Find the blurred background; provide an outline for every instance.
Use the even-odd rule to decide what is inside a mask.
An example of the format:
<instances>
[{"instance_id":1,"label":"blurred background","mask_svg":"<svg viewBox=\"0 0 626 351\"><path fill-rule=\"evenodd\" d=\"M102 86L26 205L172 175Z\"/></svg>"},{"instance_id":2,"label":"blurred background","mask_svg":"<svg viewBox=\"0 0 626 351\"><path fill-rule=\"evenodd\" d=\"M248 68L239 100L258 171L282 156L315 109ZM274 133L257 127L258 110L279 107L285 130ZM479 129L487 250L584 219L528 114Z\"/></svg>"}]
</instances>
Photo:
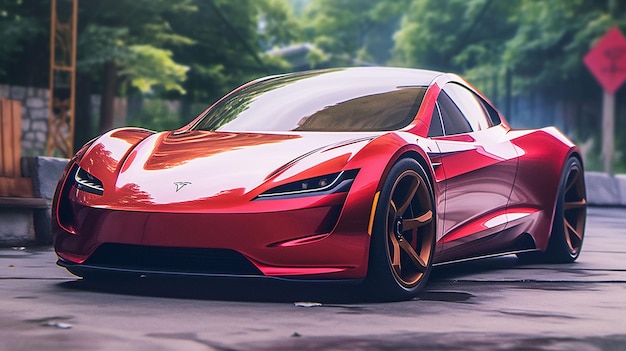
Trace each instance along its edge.
<instances>
[{"instance_id":1,"label":"blurred background","mask_svg":"<svg viewBox=\"0 0 626 351\"><path fill-rule=\"evenodd\" d=\"M587 169L601 170L602 90L583 62L583 58L594 44L613 26L626 30L626 1L617 0L207 0L78 0L75 78L76 90L74 150L103 131L123 125L130 125L159 130L178 128L190 121L224 94L243 83L265 75L327 67L384 65L432 69L459 73L487 95L515 128L533 128L555 125L581 146L585 155ZM43 155L46 151L49 114L51 2L47 0L1 0L0 8L0 97L22 101L21 152L23 156ZM626 173L626 87L615 93L615 172ZM57 0L60 15L73 0Z\"/></svg>"}]
</instances>

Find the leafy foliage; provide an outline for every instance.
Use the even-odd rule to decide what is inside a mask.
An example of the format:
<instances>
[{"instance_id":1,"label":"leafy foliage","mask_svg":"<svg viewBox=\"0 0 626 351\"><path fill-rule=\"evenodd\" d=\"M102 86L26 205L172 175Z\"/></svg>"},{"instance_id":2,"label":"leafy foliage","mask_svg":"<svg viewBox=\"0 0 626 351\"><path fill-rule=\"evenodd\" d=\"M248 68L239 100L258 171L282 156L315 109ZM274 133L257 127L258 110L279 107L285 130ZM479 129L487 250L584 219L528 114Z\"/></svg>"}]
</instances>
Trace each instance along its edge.
<instances>
[{"instance_id":1,"label":"leafy foliage","mask_svg":"<svg viewBox=\"0 0 626 351\"><path fill-rule=\"evenodd\" d=\"M515 26L509 19L516 11L519 0L502 1L484 0L451 0L447 1L427 0L414 0L403 19L401 27L396 35L393 62L399 65L428 68L446 71L465 72L470 80L475 76L493 75L501 71L502 63L501 58L505 48L502 43L514 34Z\"/></svg>"},{"instance_id":2,"label":"leafy foliage","mask_svg":"<svg viewBox=\"0 0 626 351\"><path fill-rule=\"evenodd\" d=\"M2 43L0 46L0 76L7 73L4 68L12 59L14 54L20 51L20 44L31 39L37 35L45 31L43 24L39 23L32 13L20 11L20 7L21 1L15 0L8 0L0 3L0 33L2 33Z\"/></svg>"},{"instance_id":3,"label":"leafy foliage","mask_svg":"<svg viewBox=\"0 0 626 351\"><path fill-rule=\"evenodd\" d=\"M616 25L626 28L626 5L617 1L563 0L540 1L530 0L510 0L506 1L488 0L413 0L396 35L393 63L408 66L416 66L463 73L470 80L493 76L502 76L505 70L509 70L515 74L516 91L550 90L565 83L582 82L587 74L581 60L594 41L603 35L610 26Z\"/></svg>"},{"instance_id":4,"label":"leafy foliage","mask_svg":"<svg viewBox=\"0 0 626 351\"><path fill-rule=\"evenodd\" d=\"M593 43L603 35L611 26L616 25L626 28L626 5L622 2L620 8L615 1L613 9L606 5L611 2L576 0L553 0L547 4L528 0L524 0L519 4L517 15L512 18L517 28L515 35L506 42L503 57L505 64L513 69L519 77L519 89L524 90L540 87L553 88L557 85L567 86L566 82L580 81L587 72L582 62L582 58L588 51Z\"/></svg>"},{"instance_id":5,"label":"leafy foliage","mask_svg":"<svg viewBox=\"0 0 626 351\"><path fill-rule=\"evenodd\" d=\"M308 51L307 61L311 67L329 67L371 64L429 68L460 73L493 97L506 82L511 82L513 94L538 94L552 101L559 101L574 117L568 117L585 138L595 133L595 116L599 107L582 106L582 101L597 100L599 89L581 60L594 43L613 25L626 31L626 2L617 0L236 0L79 0L77 126L89 119L89 101L91 93L106 96L109 105L113 96L145 94L151 97L184 100L183 106L208 105L236 86L263 75L290 71L290 65L279 57L268 55L265 51L293 44L306 44ZM38 0L2 0L0 4L0 81L8 84L45 87L48 83L48 66L50 2ZM136 120L148 127L165 125L147 114ZM193 117L198 109L189 107L180 113L182 123ZM624 111L618 107L617 133L623 133L624 116ZM163 118L169 122L176 118L169 114ZM161 113L162 109L152 108L151 113Z\"/></svg>"},{"instance_id":6,"label":"leafy foliage","mask_svg":"<svg viewBox=\"0 0 626 351\"><path fill-rule=\"evenodd\" d=\"M172 51L161 49L148 45L133 45L128 48L129 53L128 58L124 63L124 69L119 72L128 78L133 86L137 88L143 93L150 92L154 86L159 85L163 86L165 90L175 90L184 95L185 91L180 83L184 81L188 67L178 64L172 60Z\"/></svg>"},{"instance_id":7,"label":"leafy foliage","mask_svg":"<svg viewBox=\"0 0 626 351\"><path fill-rule=\"evenodd\" d=\"M305 28L305 36L330 57L331 65L352 65L357 61L362 61L383 64L389 59L393 42L392 37L398 26L400 17L408 3L408 0L363 0L359 1L347 0L318 0L310 3L305 12L305 17L307 24Z\"/></svg>"},{"instance_id":8,"label":"leafy foliage","mask_svg":"<svg viewBox=\"0 0 626 351\"><path fill-rule=\"evenodd\" d=\"M157 99L153 99L144 101L141 110L137 113L128 116L128 125L144 127L148 127L152 130L159 131L168 130L172 130L180 127L180 123L179 112L170 106L168 101Z\"/></svg>"},{"instance_id":9,"label":"leafy foliage","mask_svg":"<svg viewBox=\"0 0 626 351\"><path fill-rule=\"evenodd\" d=\"M102 25L92 24L88 24L81 34L78 38L77 49L77 65L79 70L84 73L89 73L95 78L99 75L102 67L106 62L124 60L126 60L130 54L125 42L129 34L128 28L113 27Z\"/></svg>"},{"instance_id":10,"label":"leafy foliage","mask_svg":"<svg viewBox=\"0 0 626 351\"><path fill-rule=\"evenodd\" d=\"M301 27L294 14L292 7L284 0L264 0L257 1L258 11L259 34L263 49L267 50L275 47L279 47L299 41L301 38Z\"/></svg>"}]
</instances>

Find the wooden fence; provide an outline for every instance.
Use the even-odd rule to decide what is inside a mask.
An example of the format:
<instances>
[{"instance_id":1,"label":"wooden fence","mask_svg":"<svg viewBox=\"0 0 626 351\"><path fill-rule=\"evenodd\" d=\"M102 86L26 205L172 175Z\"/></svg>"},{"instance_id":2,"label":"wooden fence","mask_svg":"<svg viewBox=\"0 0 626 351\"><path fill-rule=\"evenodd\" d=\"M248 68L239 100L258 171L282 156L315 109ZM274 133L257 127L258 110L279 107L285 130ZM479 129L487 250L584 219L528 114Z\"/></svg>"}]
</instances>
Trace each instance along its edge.
<instances>
[{"instance_id":1,"label":"wooden fence","mask_svg":"<svg viewBox=\"0 0 626 351\"><path fill-rule=\"evenodd\" d=\"M21 105L19 101L0 99L0 197L18 197L27 198L33 195L31 179L22 177L21 156Z\"/></svg>"}]
</instances>

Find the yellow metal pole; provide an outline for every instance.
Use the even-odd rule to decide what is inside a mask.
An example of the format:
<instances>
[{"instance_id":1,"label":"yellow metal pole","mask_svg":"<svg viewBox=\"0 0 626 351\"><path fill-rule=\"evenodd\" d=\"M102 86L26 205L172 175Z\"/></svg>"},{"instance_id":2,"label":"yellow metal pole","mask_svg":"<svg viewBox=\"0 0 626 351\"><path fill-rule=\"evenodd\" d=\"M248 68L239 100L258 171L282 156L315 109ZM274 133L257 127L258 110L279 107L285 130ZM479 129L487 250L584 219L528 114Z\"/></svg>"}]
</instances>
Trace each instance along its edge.
<instances>
[{"instance_id":1,"label":"yellow metal pole","mask_svg":"<svg viewBox=\"0 0 626 351\"><path fill-rule=\"evenodd\" d=\"M72 39L71 62L71 73L70 112L69 134L70 134L68 145L68 158L73 155L75 126L76 106L75 96L76 94L76 61L77 39L78 2L78 0L73 0L72 9Z\"/></svg>"},{"instance_id":2,"label":"yellow metal pole","mask_svg":"<svg viewBox=\"0 0 626 351\"><path fill-rule=\"evenodd\" d=\"M72 0L71 16L64 24L59 19L57 8L57 0L51 0L51 22L50 45L50 90L48 136L46 151L47 156L53 156L57 149L63 157L71 157L73 153L74 128L75 124L76 64L76 54L78 7L78 0ZM67 99L62 99L56 95L57 91L56 86L59 84L68 84L64 87L69 88L69 95ZM57 43L61 51L57 58ZM55 104L59 114L55 114ZM56 78L61 79L58 83Z\"/></svg>"},{"instance_id":3,"label":"yellow metal pole","mask_svg":"<svg viewBox=\"0 0 626 351\"><path fill-rule=\"evenodd\" d=\"M54 132L52 130L55 116L53 112L54 86L54 80L55 52L56 21L57 20L56 9L56 0L51 0L51 15L50 19L51 24L50 29L50 60L49 83L49 104L48 127L48 135L46 147L46 152L47 156L52 156L53 152L54 152L53 147Z\"/></svg>"}]
</instances>

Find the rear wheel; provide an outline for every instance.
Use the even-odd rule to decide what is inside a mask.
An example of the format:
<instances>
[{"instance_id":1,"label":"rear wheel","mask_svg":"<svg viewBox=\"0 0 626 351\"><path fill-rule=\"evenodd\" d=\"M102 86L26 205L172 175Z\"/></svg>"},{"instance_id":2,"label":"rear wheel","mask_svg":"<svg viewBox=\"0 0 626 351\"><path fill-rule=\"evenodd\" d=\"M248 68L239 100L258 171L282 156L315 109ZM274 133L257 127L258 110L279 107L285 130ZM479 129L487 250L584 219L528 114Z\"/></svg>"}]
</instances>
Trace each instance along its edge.
<instances>
[{"instance_id":1,"label":"rear wheel","mask_svg":"<svg viewBox=\"0 0 626 351\"><path fill-rule=\"evenodd\" d=\"M432 188L423 168L414 159L402 159L392 167L380 193L375 215L370 254L370 267L368 275L368 294L378 299L395 300L411 298L426 285L432 266L436 237L434 216L435 212Z\"/></svg>"},{"instance_id":2,"label":"rear wheel","mask_svg":"<svg viewBox=\"0 0 626 351\"><path fill-rule=\"evenodd\" d=\"M567 162L562 175L557 201L552 230L550 240L545 255L548 260L555 262L567 263L575 261L579 255L583 244L585 224L586 220L586 195L584 179L584 172L580 161L576 158L572 156Z\"/></svg>"}]
</instances>

